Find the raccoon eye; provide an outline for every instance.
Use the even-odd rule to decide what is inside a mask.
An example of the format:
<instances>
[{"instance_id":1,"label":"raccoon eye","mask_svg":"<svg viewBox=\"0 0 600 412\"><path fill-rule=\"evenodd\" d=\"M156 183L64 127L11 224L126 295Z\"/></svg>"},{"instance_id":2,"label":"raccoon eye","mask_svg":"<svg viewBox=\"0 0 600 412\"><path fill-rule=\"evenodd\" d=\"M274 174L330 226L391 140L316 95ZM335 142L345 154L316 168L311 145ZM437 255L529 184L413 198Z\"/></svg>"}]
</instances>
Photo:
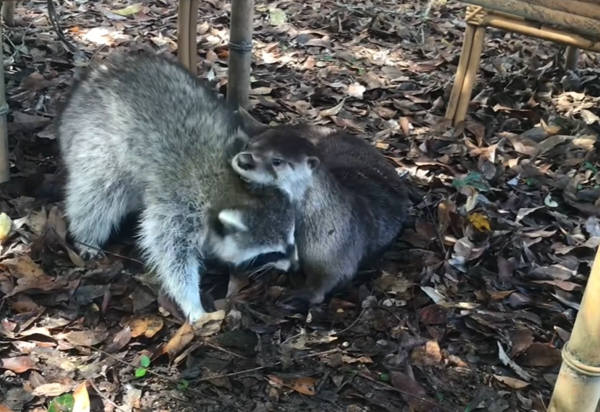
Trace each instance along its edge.
<instances>
[{"instance_id":1,"label":"raccoon eye","mask_svg":"<svg viewBox=\"0 0 600 412\"><path fill-rule=\"evenodd\" d=\"M272 165L276 167L280 166L284 163L283 160L277 158L273 158L272 161Z\"/></svg>"}]
</instances>

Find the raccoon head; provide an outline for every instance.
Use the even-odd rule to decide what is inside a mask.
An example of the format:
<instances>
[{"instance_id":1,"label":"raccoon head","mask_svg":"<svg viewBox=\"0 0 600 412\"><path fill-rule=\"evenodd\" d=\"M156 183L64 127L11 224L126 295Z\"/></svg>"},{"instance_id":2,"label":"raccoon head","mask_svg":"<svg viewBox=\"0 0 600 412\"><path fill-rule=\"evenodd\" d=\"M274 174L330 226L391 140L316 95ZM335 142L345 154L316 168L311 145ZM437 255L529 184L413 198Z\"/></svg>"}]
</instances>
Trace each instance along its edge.
<instances>
[{"instance_id":1,"label":"raccoon head","mask_svg":"<svg viewBox=\"0 0 600 412\"><path fill-rule=\"evenodd\" d=\"M311 185L313 174L321 163L316 146L309 140L296 133L276 128L272 128L256 136L252 137L245 149L233 157L231 164L234 171L243 179L257 186L277 187L283 191L292 199L297 199L301 197L307 188Z\"/></svg>"},{"instance_id":2,"label":"raccoon head","mask_svg":"<svg viewBox=\"0 0 600 412\"><path fill-rule=\"evenodd\" d=\"M210 223L207 238L208 248L213 255L224 262L237 266L247 266L260 256L270 255L269 265L285 271L298 267L298 255L294 239L294 232L295 228L293 214L290 207L285 216L276 216L272 213L244 208L238 209L224 209L219 211Z\"/></svg>"}]
</instances>

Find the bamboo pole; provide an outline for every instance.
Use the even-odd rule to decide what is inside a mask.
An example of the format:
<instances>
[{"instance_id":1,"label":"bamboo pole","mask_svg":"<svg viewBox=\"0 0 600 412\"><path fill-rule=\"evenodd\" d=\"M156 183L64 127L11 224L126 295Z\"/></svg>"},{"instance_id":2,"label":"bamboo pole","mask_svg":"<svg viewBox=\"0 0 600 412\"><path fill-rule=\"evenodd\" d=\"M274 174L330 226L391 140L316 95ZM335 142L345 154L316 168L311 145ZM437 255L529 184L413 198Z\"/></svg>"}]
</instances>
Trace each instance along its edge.
<instances>
[{"instance_id":1,"label":"bamboo pole","mask_svg":"<svg viewBox=\"0 0 600 412\"><path fill-rule=\"evenodd\" d=\"M454 120L455 125L465 120L469 105L473 88L479 67L481 55L485 38L485 27L480 26L475 29L475 31L467 68L462 86Z\"/></svg>"},{"instance_id":2,"label":"bamboo pole","mask_svg":"<svg viewBox=\"0 0 600 412\"><path fill-rule=\"evenodd\" d=\"M232 0L229 51L229 60L227 94L227 100L233 102L244 109L248 109L249 105L250 77L251 73L252 41L254 0Z\"/></svg>"},{"instance_id":3,"label":"bamboo pole","mask_svg":"<svg viewBox=\"0 0 600 412\"><path fill-rule=\"evenodd\" d=\"M597 39L600 39L600 22L593 19L559 11L540 6L524 3L518 0L504 0L500 1L494 0L462 0L466 3L477 5L489 10L497 11L519 16L524 18L546 23L569 29L577 33Z\"/></svg>"},{"instance_id":4,"label":"bamboo pole","mask_svg":"<svg viewBox=\"0 0 600 412\"><path fill-rule=\"evenodd\" d=\"M5 24L10 27L14 26L14 12L16 5L16 0L9 0L11 1L4 0L2 3L2 18Z\"/></svg>"},{"instance_id":5,"label":"bamboo pole","mask_svg":"<svg viewBox=\"0 0 600 412\"><path fill-rule=\"evenodd\" d=\"M456 113L457 106L461 96L461 91L468 65L475 31L477 27L468 23L465 33L460 57L450 98L445 116L447 119L454 120Z\"/></svg>"},{"instance_id":6,"label":"bamboo pole","mask_svg":"<svg viewBox=\"0 0 600 412\"><path fill-rule=\"evenodd\" d=\"M189 35L190 28L189 27L190 21L189 19L191 0L179 0L178 17L178 28L177 51L178 59L186 68L190 69L190 65L189 54L190 50L189 41L190 36Z\"/></svg>"},{"instance_id":7,"label":"bamboo pole","mask_svg":"<svg viewBox=\"0 0 600 412\"><path fill-rule=\"evenodd\" d=\"M7 120L7 116L9 109L7 102L6 104L5 87L4 65L0 63L0 183L7 182L10 178L10 166L8 142ZM0 41L0 56L3 56L3 42ZM2 39L2 26L0 23L0 39Z\"/></svg>"},{"instance_id":8,"label":"bamboo pole","mask_svg":"<svg viewBox=\"0 0 600 412\"><path fill-rule=\"evenodd\" d=\"M513 20L493 14L486 16L485 24L488 26L541 39L576 47L582 49L598 52L600 52L600 43L594 42L576 34L531 22L519 21Z\"/></svg>"},{"instance_id":9,"label":"bamboo pole","mask_svg":"<svg viewBox=\"0 0 600 412\"><path fill-rule=\"evenodd\" d=\"M585 3L577 0L570 0L566 1L562 0L518 0L521 2L533 5L545 7L555 11L559 11L596 20L600 20L600 5L596 4Z\"/></svg>"},{"instance_id":10,"label":"bamboo pole","mask_svg":"<svg viewBox=\"0 0 600 412\"><path fill-rule=\"evenodd\" d=\"M189 18L188 29L188 46L189 50L188 53L189 65L188 69L195 75L197 74L198 57L197 46L197 25L199 5L199 0L187 0L190 2L188 20Z\"/></svg>"},{"instance_id":11,"label":"bamboo pole","mask_svg":"<svg viewBox=\"0 0 600 412\"><path fill-rule=\"evenodd\" d=\"M575 47L571 46L568 46L565 55L565 68L568 70L576 70L578 66L578 61L580 53L579 49Z\"/></svg>"},{"instance_id":12,"label":"bamboo pole","mask_svg":"<svg viewBox=\"0 0 600 412\"><path fill-rule=\"evenodd\" d=\"M598 303L600 299L600 248L598 248L589 278L583 296L580 309L576 318L570 339L564 346L562 352L563 360L549 407L547 412L594 412L600 399L600 307Z\"/></svg>"}]
</instances>

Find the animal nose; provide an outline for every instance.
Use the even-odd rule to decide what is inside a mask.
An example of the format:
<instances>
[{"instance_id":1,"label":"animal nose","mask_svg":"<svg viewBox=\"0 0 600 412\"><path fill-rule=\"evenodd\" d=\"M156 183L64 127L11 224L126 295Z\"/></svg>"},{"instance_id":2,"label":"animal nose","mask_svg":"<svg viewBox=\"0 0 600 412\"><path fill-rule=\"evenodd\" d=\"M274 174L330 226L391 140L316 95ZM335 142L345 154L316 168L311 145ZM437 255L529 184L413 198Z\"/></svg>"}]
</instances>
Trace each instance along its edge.
<instances>
[{"instance_id":1,"label":"animal nose","mask_svg":"<svg viewBox=\"0 0 600 412\"><path fill-rule=\"evenodd\" d=\"M240 168L247 171L252 170L256 167L256 163L252 154L248 153L240 153L237 157L237 163Z\"/></svg>"}]
</instances>

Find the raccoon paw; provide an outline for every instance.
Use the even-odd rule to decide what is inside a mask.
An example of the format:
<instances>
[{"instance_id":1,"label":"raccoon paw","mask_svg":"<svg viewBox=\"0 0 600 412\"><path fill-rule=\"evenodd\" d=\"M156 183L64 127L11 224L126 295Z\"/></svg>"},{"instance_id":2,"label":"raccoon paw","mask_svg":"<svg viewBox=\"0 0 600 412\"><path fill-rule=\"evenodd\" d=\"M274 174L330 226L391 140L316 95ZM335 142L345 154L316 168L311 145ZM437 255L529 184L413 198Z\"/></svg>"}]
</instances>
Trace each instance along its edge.
<instances>
[{"instance_id":1,"label":"raccoon paw","mask_svg":"<svg viewBox=\"0 0 600 412\"><path fill-rule=\"evenodd\" d=\"M292 311L303 312L308 311L311 305L314 295L312 292L305 290L294 290L286 293L281 297L277 303L277 305L285 309Z\"/></svg>"},{"instance_id":2,"label":"raccoon paw","mask_svg":"<svg viewBox=\"0 0 600 412\"><path fill-rule=\"evenodd\" d=\"M87 246L83 245L78 245L77 248L78 253L81 258L85 260L100 259L104 258L106 256L105 254L101 249Z\"/></svg>"}]
</instances>

